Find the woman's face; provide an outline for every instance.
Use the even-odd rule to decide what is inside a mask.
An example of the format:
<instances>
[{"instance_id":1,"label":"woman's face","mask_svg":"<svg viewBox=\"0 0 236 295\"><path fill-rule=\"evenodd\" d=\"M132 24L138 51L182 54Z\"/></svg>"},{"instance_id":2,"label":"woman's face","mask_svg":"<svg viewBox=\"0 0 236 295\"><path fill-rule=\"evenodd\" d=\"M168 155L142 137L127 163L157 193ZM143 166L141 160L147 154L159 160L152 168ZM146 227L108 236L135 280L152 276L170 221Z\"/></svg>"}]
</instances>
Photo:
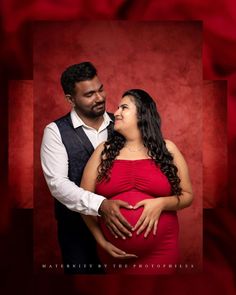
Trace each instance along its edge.
<instances>
[{"instance_id":1,"label":"woman's face","mask_svg":"<svg viewBox=\"0 0 236 295\"><path fill-rule=\"evenodd\" d=\"M125 134L129 134L129 132L131 132L135 130L137 130L137 109L132 97L130 96L126 96L122 98L117 110L114 114L115 118L115 122L114 129L118 132L125 136Z\"/></svg>"}]
</instances>

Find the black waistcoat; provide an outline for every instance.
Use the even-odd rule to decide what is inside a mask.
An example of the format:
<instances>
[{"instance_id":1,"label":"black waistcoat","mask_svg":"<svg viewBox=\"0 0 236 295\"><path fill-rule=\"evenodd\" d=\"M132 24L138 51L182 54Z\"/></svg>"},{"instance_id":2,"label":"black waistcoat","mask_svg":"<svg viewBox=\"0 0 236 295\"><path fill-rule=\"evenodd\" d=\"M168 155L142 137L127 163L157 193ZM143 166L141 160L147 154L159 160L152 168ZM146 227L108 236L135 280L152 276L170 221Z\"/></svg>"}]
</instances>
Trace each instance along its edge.
<instances>
[{"instance_id":1,"label":"black waistcoat","mask_svg":"<svg viewBox=\"0 0 236 295\"><path fill-rule=\"evenodd\" d=\"M71 117L69 112L68 114L61 118L55 121L57 125L61 135L62 141L66 149L68 155L69 163L68 175L69 179L79 186L80 184L84 168L86 164L94 150L93 146L85 133L82 127L74 128L72 122ZM69 218L71 222L74 219L80 219L80 214L77 213L70 210L65 206L61 203L55 199L55 211L57 220L66 222ZM113 131L114 122L111 122L108 127L108 138L110 137ZM108 113L112 120L114 118L113 114Z\"/></svg>"}]
</instances>

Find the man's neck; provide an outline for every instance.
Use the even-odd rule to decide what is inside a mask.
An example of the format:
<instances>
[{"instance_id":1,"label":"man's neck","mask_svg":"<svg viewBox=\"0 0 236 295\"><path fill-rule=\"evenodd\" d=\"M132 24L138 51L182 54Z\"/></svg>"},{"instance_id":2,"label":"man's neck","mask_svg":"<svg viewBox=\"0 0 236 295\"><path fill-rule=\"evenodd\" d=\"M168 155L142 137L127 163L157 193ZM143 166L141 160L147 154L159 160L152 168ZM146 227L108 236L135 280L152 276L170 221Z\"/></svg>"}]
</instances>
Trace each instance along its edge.
<instances>
[{"instance_id":1,"label":"man's neck","mask_svg":"<svg viewBox=\"0 0 236 295\"><path fill-rule=\"evenodd\" d=\"M99 129L102 124L104 120L104 118L102 114L101 116L92 118L86 117L82 115L77 113L78 115L84 123L88 126L97 130Z\"/></svg>"}]
</instances>

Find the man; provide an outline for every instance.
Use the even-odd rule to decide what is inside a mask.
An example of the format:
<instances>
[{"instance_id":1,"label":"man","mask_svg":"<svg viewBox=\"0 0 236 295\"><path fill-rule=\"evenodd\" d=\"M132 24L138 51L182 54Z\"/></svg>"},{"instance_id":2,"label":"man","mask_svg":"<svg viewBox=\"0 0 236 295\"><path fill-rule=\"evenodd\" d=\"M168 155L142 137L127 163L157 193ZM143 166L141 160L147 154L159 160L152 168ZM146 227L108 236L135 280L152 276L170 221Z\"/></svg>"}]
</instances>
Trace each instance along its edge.
<instances>
[{"instance_id":1,"label":"man","mask_svg":"<svg viewBox=\"0 0 236 295\"><path fill-rule=\"evenodd\" d=\"M79 187L84 167L97 145L106 140L113 130L113 115L105 112L105 104L106 96L103 85L98 78L96 68L88 61L68 67L61 76L61 84L66 97L72 106L71 112L63 117L51 123L45 129L41 149L41 158L42 166L46 181L51 193L55 198L55 210L58 227L58 238L61 250L65 273L73 274L80 273L100 273L99 262L96 253L96 247L94 239L82 219L79 213L90 215L101 215L105 220L108 227L115 236L125 237L130 235L131 226L120 213L119 207L132 208L128 203L121 201L110 201L99 195L86 191Z\"/></svg>"}]
</instances>

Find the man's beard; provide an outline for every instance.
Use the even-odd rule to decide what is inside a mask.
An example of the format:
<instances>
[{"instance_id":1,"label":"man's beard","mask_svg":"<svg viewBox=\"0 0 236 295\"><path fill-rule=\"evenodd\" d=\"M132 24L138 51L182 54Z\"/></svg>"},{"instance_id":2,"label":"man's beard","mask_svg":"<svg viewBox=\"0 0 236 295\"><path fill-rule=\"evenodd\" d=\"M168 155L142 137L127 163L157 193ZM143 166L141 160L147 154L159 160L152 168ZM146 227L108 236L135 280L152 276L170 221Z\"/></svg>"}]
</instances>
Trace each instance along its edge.
<instances>
[{"instance_id":1,"label":"man's beard","mask_svg":"<svg viewBox=\"0 0 236 295\"><path fill-rule=\"evenodd\" d=\"M75 110L77 113L77 114L82 116L83 118L84 116L92 119L100 117L104 114L105 110L105 103L106 102L95 105L90 109L82 109L78 106L75 106ZM100 108L98 107L101 106Z\"/></svg>"},{"instance_id":2,"label":"man's beard","mask_svg":"<svg viewBox=\"0 0 236 295\"><path fill-rule=\"evenodd\" d=\"M101 103L96 105L92 108L91 116L93 113L93 117L98 117L103 115L105 111L105 103Z\"/></svg>"}]
</instances>

